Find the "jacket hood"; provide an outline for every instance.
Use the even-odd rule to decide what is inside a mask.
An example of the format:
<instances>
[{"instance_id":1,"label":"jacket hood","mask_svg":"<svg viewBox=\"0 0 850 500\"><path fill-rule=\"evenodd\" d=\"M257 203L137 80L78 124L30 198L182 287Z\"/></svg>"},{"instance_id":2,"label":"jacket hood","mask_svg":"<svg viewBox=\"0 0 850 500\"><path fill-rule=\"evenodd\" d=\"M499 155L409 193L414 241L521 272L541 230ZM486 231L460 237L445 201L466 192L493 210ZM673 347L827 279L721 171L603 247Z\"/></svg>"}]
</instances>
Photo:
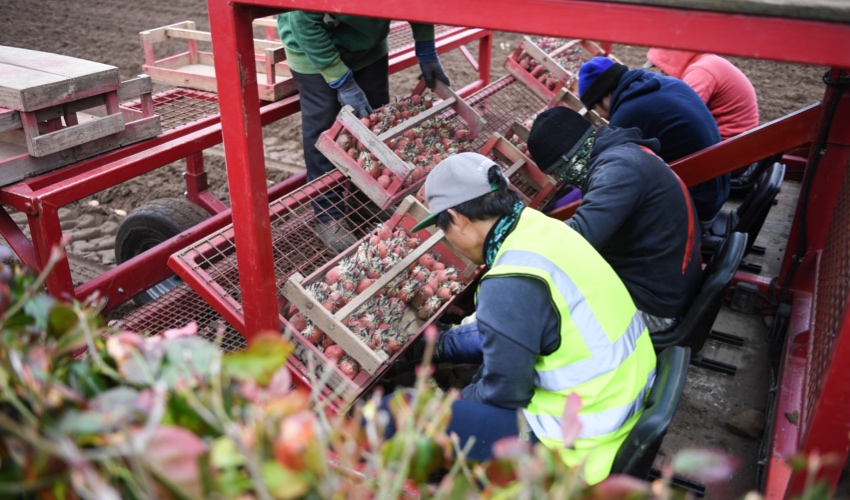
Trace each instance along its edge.
<instances>
[{"instance_id":1,"label":"jacket hood","mask_svg":"<svg viewBox=\"0 0 850 500\"><path fill-rule=\"evenodd\" d=\"M646 56L648 60L666 74L673 77L681 79L685 70L700 53L689 51L657 48L653 48L648 51Z\"/></svg>"},{"instance_id":2,"label":"jacket hood","mask_svg":"<svg viewBox=\"0 0 850 500\"><path fill-rule=\"evenodd\" d=\"M640 128L621 128L617 127L601 126L596 132L596 137L593 149L591 152L591 166L589 171L593 170L600 155L611 148L627 144L634 144L638 146L643 146L649 149L657 155L660 150L660 143L658 139L654 138L643 138Z\"/></svg>"},{"instance_id":3,"label":"jacket hood","mask_svg":"<svg viewBox=\"0 0 850 500\"><path fill-rule=\"evenodd\" d=\"M612 94L609 112L609 116L615 116L617 109L621 103L642 95L651 93L660 90L663 76L658 74L645 71L641 69L635 69L627 72L623 75L618 86Z\"/></svg>"}]
</instances>

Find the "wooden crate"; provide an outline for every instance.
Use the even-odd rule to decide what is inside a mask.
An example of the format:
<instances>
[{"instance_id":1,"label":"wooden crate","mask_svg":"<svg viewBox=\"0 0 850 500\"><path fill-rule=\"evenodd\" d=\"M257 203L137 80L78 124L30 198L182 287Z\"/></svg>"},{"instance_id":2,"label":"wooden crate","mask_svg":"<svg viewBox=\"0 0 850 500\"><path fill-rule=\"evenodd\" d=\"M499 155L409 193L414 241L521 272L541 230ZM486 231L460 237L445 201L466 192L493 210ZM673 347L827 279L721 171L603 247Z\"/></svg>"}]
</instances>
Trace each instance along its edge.
<instances>
[{"instance_id":1,"label":"wooden crate","mask_svg":"<svg viewBox=\"0 0 850 500\"><path fill-rule=\"evenodd\" d=\"M295 274L287 280L282 290L283 296L295 306L308 319L317 326L361 366L362 370L354 377L347 377L334 368L333 376L345 379L343 384L337 380L336 384L345 386L343 390L333 389L338 393L347 393L345 400L350 403L356 395L371 387L392 364L451 303L452 299L447 300L429 319L423 320L416 318L414 309L408 305L399 324L407 327L408 337L400 350L391 355L382 350L376 351L371 348L347 326L346 322L352 314L368 302L390 283L408 272L421 256L429 252L437 255L439 261L458 269L458 281L461 285L469 283L479 273L479 266L454 253L445 245L443 232L433 227L421 231L414 236L421 238L421 243L406 256L375 280L340 309L332 312L307 291L310 286L323 280L329 271L354 254L362 242L366 241L373 236L368 236L308 276ZM387 224L390 229L403 228L408 232L421 220L430 214L426 208L411 196L403 201ZM334 365L319 349L300 335L295 335L297 342L308 345L312 355L328 365Z\"/></svg>"},{"instance_id":2,"label":"wooden crate","mask_svg":"<svg viewBox=\"0 0 850 500\"><path fill-rule=\"evenodd\" d=\"M210 33L196 30L194 21L186 21L176 24L140 32L140 40L143 47L145 60L142 70L151 76L155 82L211 92L217 92L216 79L212 52L199 50L198 42L212 42ZM292 94L297 90L285 59L285 52L281 42L255 39L254 42L259 98L266 101L276 101ZM155 45L170 40L186 40L189 50L157 61L154 50Z\"/></svg>"},{"instance_id":3,"label":"wooden crate","mask_svg":"<svg viewBox=\"0 0 850 500\"><path fill-rule=\"evenodd\" d=\"M540 170L527 154L527 148L523 151L524 142L518 141L520 145L512 144L510 140L499 134L494 134L481 150L480 153L491 158L499 164L515 190L520 193L526 206L542 210L559 190L562 184Z\"/></svg>"},{"instance_id":4,"label":"wooden crate","mask_svg":"<svg viewBox=\"0 0 850 500\"><path fill-rule=\"evenodd\" d=\"M29 112L0 108L0 185L7 185L35 175L85 159L107 151L159 135L161 131L160 117L154 114L151 96L152 84L150 76L143 75L121 83L115 90L57 104ZM138 101L134 109L120 105L120 102Z\"/></svg>"},{"instance_id":5,"label":"wooden crate","mask_svg":"<svg viewBox=\"0 0 850 500\"><path fill-rule=\"evenodd\" d=\"M435 92L442 100L433 105L430 109L408 119L377 135L356 117L350 107L343 108L332 128L321 134L316 146L333 164L350 178L375 204L384 209L396 204L409 194L416 191L424 181L431 165L426 167L420 178L405 182L409 177L416 174L416 166L400 158L388 144L409 130L413 129L432 119L452 120L469 130L466 139L475 138L485 125L483 118L449 88L437 80ZM383 187L375 176L366 171L349 153L337 144L336 140L340 133L349 134L354 142L359 141L365 151L372 155L384 167L388 169L392 176L387 186ZM420 85L414 93L423 90L424 86Z\"/></svg>"},{"instance_id":6,"label":"wooden crate","mask_svg":"<svg viewBox=\"0 0 850 500\"><path fill-rule=\"evenodd\" d=\"M612 55L608 54L595 42L584 40L571 40L548 38L538 39L538 43L545 43L545 47L538 46L530 37L525 37L517 48L506 60L504 66L513 76L526 85L537 95L548 102L547 109L557 105L565 105L586 116L595 125L607 125L607 121L594 112L585 109L577 94L578 71L582 63L598 55L605 55L615 61L620 62ZM545 83L539 79L548 79Z\"/></svg>"}]
</instances>

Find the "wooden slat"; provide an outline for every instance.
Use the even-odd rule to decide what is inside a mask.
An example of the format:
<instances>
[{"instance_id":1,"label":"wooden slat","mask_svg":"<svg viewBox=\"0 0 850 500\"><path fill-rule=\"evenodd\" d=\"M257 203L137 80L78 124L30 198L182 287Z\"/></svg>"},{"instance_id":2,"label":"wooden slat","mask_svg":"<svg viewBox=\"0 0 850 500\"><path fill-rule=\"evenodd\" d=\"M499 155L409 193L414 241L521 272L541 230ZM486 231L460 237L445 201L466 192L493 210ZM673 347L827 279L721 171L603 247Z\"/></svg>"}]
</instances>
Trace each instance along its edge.
<instances>
[{"instance_id":1,"label":"wooden slat","mask_svg":"<svg viewBox=\"0 0 850 500\"><path fill-rule=\"evenodd\" d=\"M388 358L387 354L383 352L375 352L363 343L340 321L336 317L326 314L328 311L302 286L303 276L297 273L288 279L283 288L284 296L318 327L334 340L347 354L351 356L370 374L374 374Z\"/></svg>"},{"instance_id":2,"label":"wooden slat","mask_svg":"<svg viewBox=\"0 0 850 500\"><path fill-rule=\"evenodd\" d=\"M32 111L117 89L120 82L119 72L117 67L71 57L12 47L0 46L0 107L22 111Z\"/></svg>"},{"instance_id":3,"label":"wooden slat","mask_svg":"<svg viewBox=\"0 0 850 500\"><path fill-rule=\"evenodd\" d=\"M179 29L194 30L196 27L195 22L191 21L184 21L170 25L140 32L140 38L143 43L146 42L153 44L160 43L168 40L168 29Z\"/></svg>"},{"instance_id":4,"label":"wooden slat","mask_svg":"<svg viewBox=\"0 0 850 500\"><path fill-rule=\"evenodd\" d=\"M66 149L82 145L86 143L124 130L124 120L122 114L115 114L93 120L34 137L29 137L28 144L29 151L32 156L41 157Z\"/></svg>"},{"instance_id":5,"label":"wooden slat","mask_svg":"<svg viewBox=\"0 0 850 500\"><path fill-rule=\"evenodd\" d=\"M339 113L338 118L346 127L351 134L357 139L389 169L404 180L414 168L401 159L354 115L353 110L350 106L345 106Z\"/></svg>"},{"instance_id":6,"label":"wooden slat","mask_svg":"<svg viewBox=\"0 0 850 500\"><path fill-rule=\"evenodd\" d=\"M19 112L14 110L0 108L0 132L22 128L22 124Z\"/></svg>"}]
</instances>

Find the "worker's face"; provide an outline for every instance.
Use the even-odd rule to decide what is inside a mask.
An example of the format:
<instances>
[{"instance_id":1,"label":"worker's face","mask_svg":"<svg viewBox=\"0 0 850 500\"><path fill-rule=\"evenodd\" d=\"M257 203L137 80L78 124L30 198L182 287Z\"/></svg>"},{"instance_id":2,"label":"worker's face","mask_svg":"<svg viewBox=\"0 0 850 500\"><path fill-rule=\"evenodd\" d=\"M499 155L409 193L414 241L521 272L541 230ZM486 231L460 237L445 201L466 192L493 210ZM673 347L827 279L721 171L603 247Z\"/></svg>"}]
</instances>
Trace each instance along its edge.
<instances>
[{"instance_id":1,"label":"worker's face","mask_svg":"<svg viewBox=\"0 0 850 500\"><path fill-rule=\"evenodd\" d=\"M462 255L474 263L479 265L484 262L483 255L483 240L475 229L471 221L466 217L458 213L453 209L449 209L449 212L452 217L452 221L447 227L444 232L447 241L453 250Z\"/></svg>"},{"instance_id":2,"label":"worker's face","mask_svg":"<svg viewBox=\"0 0 850 500\"><path fill-rule=\"evenodd\" d=\"M600 102L593 106L593 110L601 117L605 119L609 119L609 114L611 95L609 94L600 101Z\"/></svg>"}]
</instances>

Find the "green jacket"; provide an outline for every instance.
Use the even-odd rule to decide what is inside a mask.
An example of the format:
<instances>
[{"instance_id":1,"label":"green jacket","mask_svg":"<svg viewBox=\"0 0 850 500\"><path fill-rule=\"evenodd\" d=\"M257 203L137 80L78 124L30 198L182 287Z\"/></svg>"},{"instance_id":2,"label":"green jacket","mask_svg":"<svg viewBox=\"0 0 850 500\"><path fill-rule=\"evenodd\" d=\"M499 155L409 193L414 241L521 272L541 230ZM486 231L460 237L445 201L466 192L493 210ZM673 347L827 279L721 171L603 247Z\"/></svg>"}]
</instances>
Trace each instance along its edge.
<instances>
[{"instance_id":1,"label":"green jacket","mask_svg":"<svg viewBox=\"0 0 850 500\"><path fill-rule=\"evenodd\" d=\"M350 68L355 71L367 66L389 53L388 39L390 20L300 11L291 11L277 16L279 36L285 48L288 64L291 70L305 74L322 74L328 83L341 78ZM411 23L414 41L434 40L434 29L433 25Z\"/></svg>"}]
</instances>

